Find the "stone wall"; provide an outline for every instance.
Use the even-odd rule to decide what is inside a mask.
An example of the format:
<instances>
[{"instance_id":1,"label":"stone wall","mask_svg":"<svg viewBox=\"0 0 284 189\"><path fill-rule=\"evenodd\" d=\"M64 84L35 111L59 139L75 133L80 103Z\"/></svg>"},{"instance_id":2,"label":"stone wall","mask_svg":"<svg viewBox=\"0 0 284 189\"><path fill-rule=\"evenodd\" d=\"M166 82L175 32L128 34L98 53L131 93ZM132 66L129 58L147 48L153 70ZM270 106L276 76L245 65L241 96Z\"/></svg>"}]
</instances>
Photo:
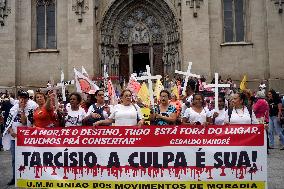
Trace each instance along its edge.
<instances>
[{"instance_id":1,"label":"stone wall","mask_svg":"<svg viewBox=\"0 0 284 189\"><path fill-rule=\"evenodd\" d=\"M222 1L203 0L197 11L197 17L193 17L193 9L183 0L166 0L176 17L180 29L181 43L180 49L183 69L185 70L189 61L193 62L192 72L204 75L210 80L216 71L225 78L230 77L237 81L242 79L243 74L247 74L250 81L249 86L255 88L262 79L268 79L271 87L284 92L283 82L284 78L284 24L283 20L284 13L278 13L278 8L272 0L249 0L248 9L246 15L247 31L245 44L223 44L223 30ZM73 79L73 67L80 69L83 65L91 76L99 73L100 63L100 54L99 50L101 21L114 0L87 0L88 8L83 15L82 23L78 21L79 16L72 9L73 0L57 0L57 18L56 22L57 44L57 49L50 51L39 51L33 48L36 39L33 17L35 13L31 4L36 0L29 1L25 0L8 0L12 11L5 19L5 26L0 27L0 73L1 77L0 86L13 86L17 85L28 86L45 86L51 75L58 83L60 76L60 69L64 70L66 80Z\"/></svg>"},{"instance_id":2,"label":"stone wall","mask_svg":"<svg viewBox=\"0 0 284 189\"><path fill-rule=\"evenodd\" d=\"M267 48L269 55L269 65L268 69L270 70L270 80L269 78L270 87L279 90L283 93L284 93L284 42L284 13L278 13L279 10L277 5L273 3L276 1L266 0L267 18L267 28L268 44L268 48ZM284 3L281 8L284 9Z\"/></svg>"},{"instance_id":3,"label":"stone wall","mask_svg":"<svg viewBox=\"0 0 284 189\"><path fill-rule=\"evenodd\" d=\"M209 29L208 0L203 0L205 1L201 2L200 8L197 9L197 17L193 17L193 8L186 4L186 1L182 1L182 53L183 59L182 61L183 65L183 69L186 70L187 68L188 62L193 62L192 71L193 73L197 73L206 77L211 77L210 68L211 70L210 63L210 52Z\"/></svg>"},{"instance_id":4,"label":"stone wall","mask_svg":"<svg viewBox=\"0 0 284 189\"><path fill-rule=\"evenodd\" d=\"M0 86L14 86L16 81L15 73L16 71L16 22L17 14L16 12L17 8L15 2L17 0L11 0L8 5L9 8L11 8L10 14L4 19L4 26L0 26L0 79Z\"/></svg>"},{"instance_id":5,"label":"stone wall","mask_svg":"<svg viewBox=\"0 0 284 189\"><path fill-rule=\"evenodd\" d=\"M266 21L264 4L260 3L259 4L259 0L250 0L248 6L248 10L246 14L246 22L247 24L246 33L247 31L245 43L235 43L237 44L224 43L223 36L223 18L222 5L221 1L215 1L210 3L210 7L209 11L210 17L210 35L211 55L211 59L212 71L215 71L219 73L225 78L231 77L234 80L241 80L244 74L246 74L250 80L255 79L265 79L266 65L268 56L265 48L267 37L266 39L265 23Z\"/></svg>"}]
</instances>

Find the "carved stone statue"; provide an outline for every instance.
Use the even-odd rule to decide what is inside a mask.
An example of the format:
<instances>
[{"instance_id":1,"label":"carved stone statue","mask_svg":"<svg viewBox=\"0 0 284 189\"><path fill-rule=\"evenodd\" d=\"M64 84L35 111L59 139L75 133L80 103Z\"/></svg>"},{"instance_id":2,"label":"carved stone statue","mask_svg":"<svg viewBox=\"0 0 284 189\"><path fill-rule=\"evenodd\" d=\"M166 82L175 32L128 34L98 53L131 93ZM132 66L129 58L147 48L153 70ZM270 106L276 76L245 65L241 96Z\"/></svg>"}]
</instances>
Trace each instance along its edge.
<instances>
[{"instance_id":1,"label":"carved stone statue","mask_svg":"<svg viewBox=\"0 0 284 189\"><path fill-rule=\"evenodd\" d=\"M85 11L89 9L88 2L87 0L73 0L72 10L76 12L75 13L79 16L78 21L81 22L83 21L83 15L85 12Z\"/></svg>"}]
</instances>

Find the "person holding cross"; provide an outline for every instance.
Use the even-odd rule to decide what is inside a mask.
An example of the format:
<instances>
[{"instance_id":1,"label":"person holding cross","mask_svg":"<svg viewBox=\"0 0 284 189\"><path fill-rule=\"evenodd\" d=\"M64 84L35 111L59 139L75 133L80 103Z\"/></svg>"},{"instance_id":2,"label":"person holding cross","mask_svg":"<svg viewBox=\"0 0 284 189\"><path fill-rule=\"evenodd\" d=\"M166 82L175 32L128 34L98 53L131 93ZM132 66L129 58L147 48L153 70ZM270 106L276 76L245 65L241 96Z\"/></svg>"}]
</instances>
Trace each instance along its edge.
<instances>
[{"instance_id":1,"label":"person holding cross","mask_svg":"<svg viewBox=\"0 0 284 189\"><path fill-rule=\"evenodd\" d=\"M224 125L226 114L228 114L226 109L225 106L225 97L223 95L219 95L218 100L218 107L211 111L213 112L212 119L214 125Z\"/></svg>"},{"instance_id":2,"label":"person holding cross","mask_svg":"<svg viewBox=\"0 0 284 189\"><path fill-rule=\"evenodd\" d=\"M206 111L204 107L205 103L203 95L201 93L197 93L193 95L193 102L191 107L186 109L186 110L183 116L182 123L182 124L187 125L208 125L212 123L211 115L210 111Z\"/></svg>"}]
</instances>

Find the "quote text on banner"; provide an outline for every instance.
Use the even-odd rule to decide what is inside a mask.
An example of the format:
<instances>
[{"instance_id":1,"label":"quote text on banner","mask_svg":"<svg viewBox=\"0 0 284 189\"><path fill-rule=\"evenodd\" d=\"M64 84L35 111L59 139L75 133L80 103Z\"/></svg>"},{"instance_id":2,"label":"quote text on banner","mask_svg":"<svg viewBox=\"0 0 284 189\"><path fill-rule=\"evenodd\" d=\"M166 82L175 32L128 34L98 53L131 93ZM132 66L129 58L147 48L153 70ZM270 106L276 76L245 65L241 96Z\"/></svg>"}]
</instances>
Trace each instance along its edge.
<instances>
[{"instance_id":1,"label":"quote text on banner","mask_svg":"<svg viewBox=\"0 0 284 189\"><path fill-rule=\"evenodd\" d=\"M204 184L204 189L209 184L227 184L231 185L236 184L240 188L242 183L245 188L262 188L267 180L267 160L263 125L231 125L227 126L210 126L206 127L198 126L171 126L161 127L149 126L140 128L136 127L76 127L43 129L22 127L18 129L16 156L16 163L17 185L21 187L37 187L39 182L45 188L50 184L55 185L61 181L67 185L60 188L67 188L72 184L81 184L86 183L87 188L94 188L96 181L108 183L115 189L116 185L111 183L122 184L116 187L123 187L125 183L154 182L165 183L169 182L178 183L184 182L186 186L196 183Z\"/></svg>"}]
</instances>

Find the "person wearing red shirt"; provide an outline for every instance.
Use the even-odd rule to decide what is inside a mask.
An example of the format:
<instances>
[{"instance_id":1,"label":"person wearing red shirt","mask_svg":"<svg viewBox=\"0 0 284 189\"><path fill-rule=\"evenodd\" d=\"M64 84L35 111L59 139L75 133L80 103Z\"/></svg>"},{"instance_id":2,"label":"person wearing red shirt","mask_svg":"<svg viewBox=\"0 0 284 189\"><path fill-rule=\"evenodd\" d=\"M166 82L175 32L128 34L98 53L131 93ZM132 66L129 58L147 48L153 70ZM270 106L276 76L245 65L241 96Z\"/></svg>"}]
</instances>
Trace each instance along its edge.
<instances>
[{"instance_id":1,"label":"person wearing red shirt","mask_svg":"<svg viewBox=\"0 0 284 189\"><path fill-rule=\"evenodd\" d=\"M37 92L35 96L36 103L40 106L34 111L34 127L45 128L54 126L56 121L56 117L54 112L54 108L53 107L52 102L54 102L55 96L53 93L49 93L49 97L47 98L44 93L40 92Z\"/></svg>"}]
</instances>

